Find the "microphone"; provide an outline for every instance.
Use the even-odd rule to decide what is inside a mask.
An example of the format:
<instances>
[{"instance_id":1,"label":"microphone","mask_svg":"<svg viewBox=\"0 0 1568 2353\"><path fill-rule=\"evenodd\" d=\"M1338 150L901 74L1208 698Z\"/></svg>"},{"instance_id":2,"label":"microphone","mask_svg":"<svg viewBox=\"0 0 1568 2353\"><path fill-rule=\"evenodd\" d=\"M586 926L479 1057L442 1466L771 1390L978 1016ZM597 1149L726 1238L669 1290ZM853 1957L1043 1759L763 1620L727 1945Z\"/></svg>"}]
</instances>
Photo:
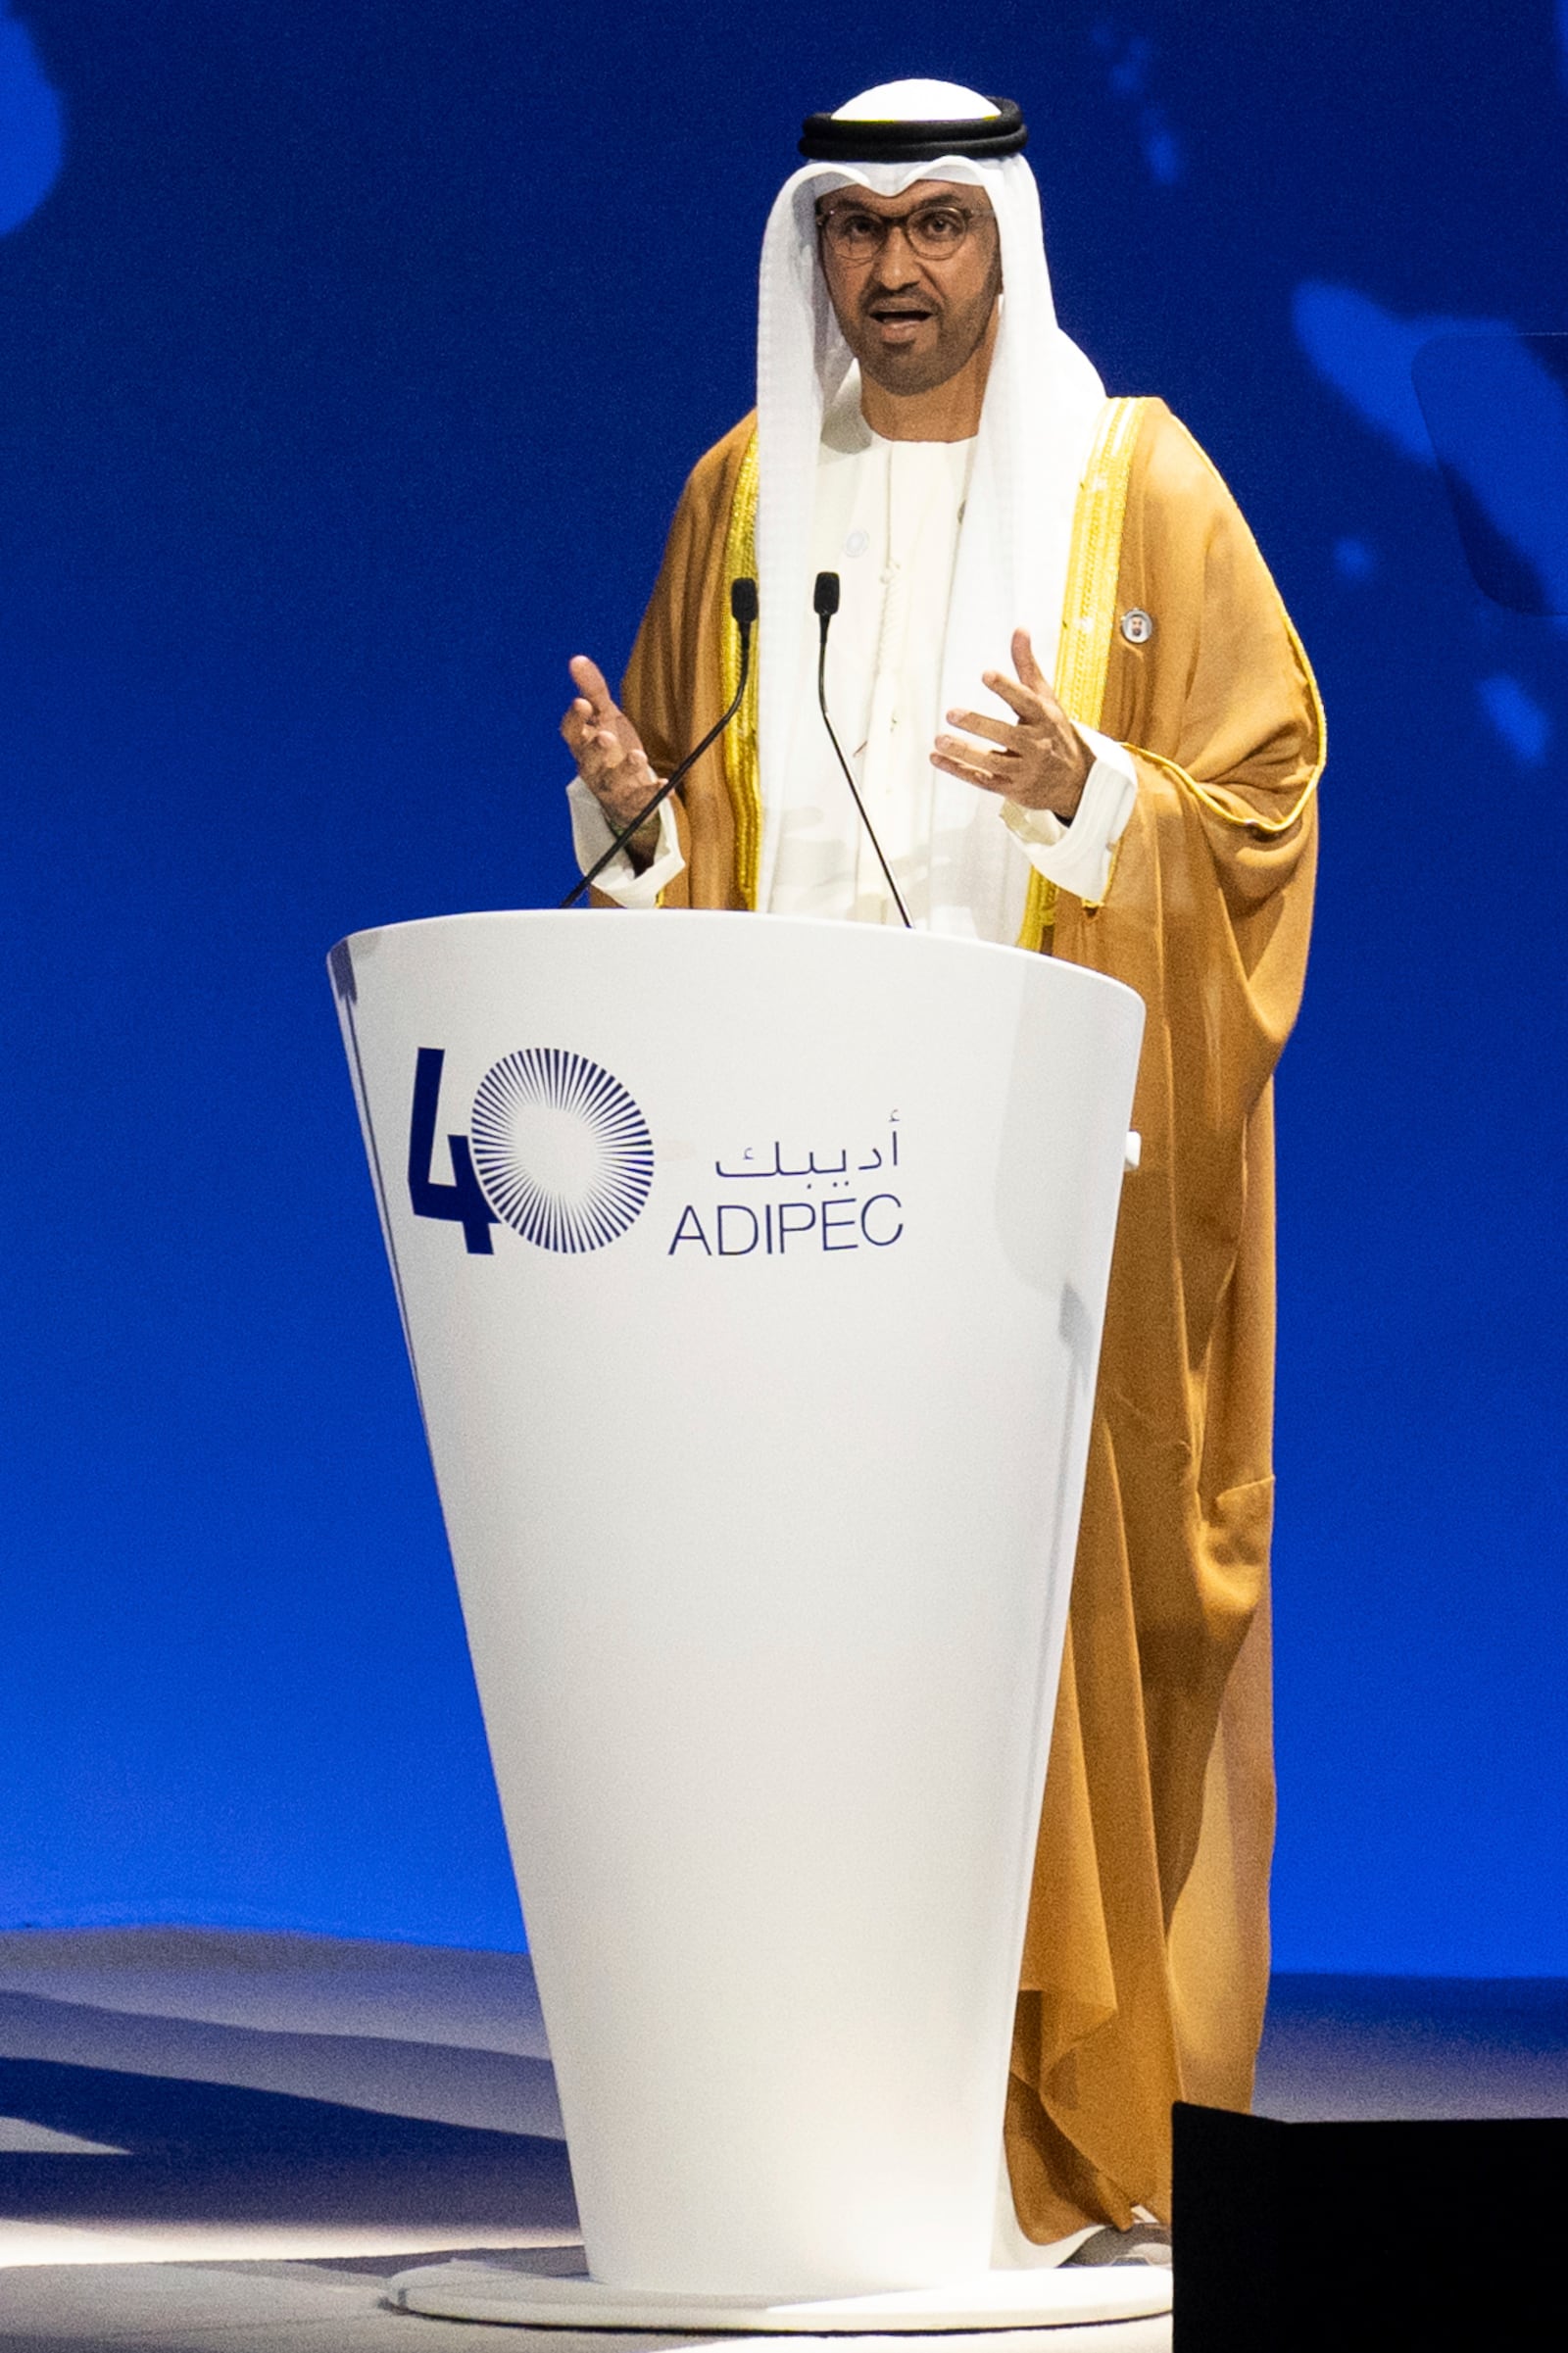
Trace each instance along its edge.
<instances>
[{"instance_id":1,"label":"microphone","mask_svg":"<svg viewBox=\"0 0 1568 2353\"><path fill-rule=\"evenodd\" d=\"M738 712L745 695L749 676L752 633L759 616L759 598L756 578L740 575L730 583L730 612L740 633L740 677L732 701L720 718L677 766L567 895L559 904L559 909L569 908L657 811L697 761L720 736Z\"/></svg>"},{"instance_id":2,"label":"microphone","mask_svg":"<svg viewBox=\"0 0 1568 2353\"><path fill-rule=\"evenodd\" d=\"M838 573L824 570L816 575L813 592L813 609L820 622L817 685L819 707L826 730L863 826L906 929L914 928L829 718L825 695L825 662L829 624L839 609L841 584Z\"/></svg>"}]
</instances>

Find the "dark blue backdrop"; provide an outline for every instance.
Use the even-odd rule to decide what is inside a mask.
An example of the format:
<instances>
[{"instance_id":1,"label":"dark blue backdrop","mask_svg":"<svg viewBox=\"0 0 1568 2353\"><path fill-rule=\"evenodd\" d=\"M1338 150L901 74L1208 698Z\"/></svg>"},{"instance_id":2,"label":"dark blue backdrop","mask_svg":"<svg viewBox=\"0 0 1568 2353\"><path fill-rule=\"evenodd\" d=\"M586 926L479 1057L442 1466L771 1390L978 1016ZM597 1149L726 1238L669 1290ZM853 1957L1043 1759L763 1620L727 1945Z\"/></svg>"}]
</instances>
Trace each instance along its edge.
<instances>
[{"instance_id":1,"label":"dark blue backdrop","mask_svg":"<svg viewBox=\"0 0 1568 2353\"><path fill-rule=\"evenodd\" d=\"M1305 1015L1282 1073L1278 1960L1295 1969L1565 1973L1562 1135L1565 637L1555 622L1506 613L1473 587L1410 385L1411 354L1445 321L1564 327L1568 16L1322 0L984 9L876 0L782 27L738 5L520 9L491 0L20 0L0 21L0 751L4 757L6 1530L0 1922L242 1921L499 1945L522 1934L320 957L339 934L394 918L553 897L568 871L556 727L570 651L623 658L684 470L748 404L755 251L802 114L892 74L929 71L1019 96L1032 123L1061 314L1115 388L1168 396L1235 485L1315 658L1332 720L1320 919Z\"/></svg>"}]
</instances>

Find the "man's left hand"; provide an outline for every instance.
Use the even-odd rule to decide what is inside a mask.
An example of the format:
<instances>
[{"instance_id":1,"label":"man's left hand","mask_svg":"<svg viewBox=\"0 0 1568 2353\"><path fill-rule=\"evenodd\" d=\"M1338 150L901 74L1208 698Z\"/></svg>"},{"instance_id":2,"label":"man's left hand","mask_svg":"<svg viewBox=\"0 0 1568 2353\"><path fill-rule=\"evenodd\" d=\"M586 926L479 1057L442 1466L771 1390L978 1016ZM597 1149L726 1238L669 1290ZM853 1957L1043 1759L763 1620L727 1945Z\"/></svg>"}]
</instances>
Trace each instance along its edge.
<instances>
[{"instance_id":1,"label":"man's left hand","mask_svg":"<svg viewBox=\"0 0 1568 2353\"><path fill-rule=\"evenodd\" d=\"M1013 634L1011 650L1017 677L1001 672L984 672L983 683L1018 715L1014 724L967 711L949 711L947 722L984 740L979 744L947 734L938 737L931 765L981 790L996 793L1027 809L1049 810L1064 823L1073 821L1093 763L1093 756L1055 698L1035 658L1028 633L1020 629Z\"/></svg>"}]
</instances>

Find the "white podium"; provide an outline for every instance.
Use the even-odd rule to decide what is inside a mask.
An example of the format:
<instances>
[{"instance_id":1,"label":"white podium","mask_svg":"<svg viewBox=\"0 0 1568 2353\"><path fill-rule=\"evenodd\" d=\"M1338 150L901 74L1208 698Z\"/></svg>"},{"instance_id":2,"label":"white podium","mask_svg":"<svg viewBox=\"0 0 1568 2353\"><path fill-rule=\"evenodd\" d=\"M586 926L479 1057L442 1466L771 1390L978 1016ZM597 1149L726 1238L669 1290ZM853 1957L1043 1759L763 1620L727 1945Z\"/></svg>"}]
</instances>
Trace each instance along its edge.
<instances>
[{"instance_id":1,"label":"white podium","mask_svg":"<svg viewBox=\"0 0 1568 2353\"><path fill-rule=\"evenodd\" d=\"M1166 2272L987 2275L1016 1978L1067 1599L1143 1009L1126 988L1050 958L928 935L728 914L475 914L359 934L330 961L556 2066L591 2281L405 2277L414 2308L586 2325L780 2328L1020 2327L1019 2314L1100 2322L1168 2304Z\"/></svg>"}]
</instances>

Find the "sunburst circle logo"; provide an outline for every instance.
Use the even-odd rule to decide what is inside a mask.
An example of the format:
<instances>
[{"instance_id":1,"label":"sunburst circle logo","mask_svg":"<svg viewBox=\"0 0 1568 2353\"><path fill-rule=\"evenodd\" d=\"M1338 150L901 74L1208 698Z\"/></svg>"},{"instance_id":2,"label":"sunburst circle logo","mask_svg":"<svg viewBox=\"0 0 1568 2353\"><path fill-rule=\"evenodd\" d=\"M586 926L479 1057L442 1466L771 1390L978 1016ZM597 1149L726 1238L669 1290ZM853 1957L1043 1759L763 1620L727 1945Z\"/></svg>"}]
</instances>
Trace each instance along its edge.
<instances>
[{"instance_id":1,"label":"sunburst circle logo","mask_svg":"<svg viewBox=\"0 0 1568 2353\"><path fill-rule=\"evenodd\" d=\"M488 1069L475 1094L470 1120L470 1152L483 1191L496 1212L528 1241L547 1250L574 1254L603 1248L625 1232L639 1216L653 1183L654 1153L648 1125L629 1092L603 1067L568 1050L532 1048L513 1053Z\"/></svg>"}]
</instances>

